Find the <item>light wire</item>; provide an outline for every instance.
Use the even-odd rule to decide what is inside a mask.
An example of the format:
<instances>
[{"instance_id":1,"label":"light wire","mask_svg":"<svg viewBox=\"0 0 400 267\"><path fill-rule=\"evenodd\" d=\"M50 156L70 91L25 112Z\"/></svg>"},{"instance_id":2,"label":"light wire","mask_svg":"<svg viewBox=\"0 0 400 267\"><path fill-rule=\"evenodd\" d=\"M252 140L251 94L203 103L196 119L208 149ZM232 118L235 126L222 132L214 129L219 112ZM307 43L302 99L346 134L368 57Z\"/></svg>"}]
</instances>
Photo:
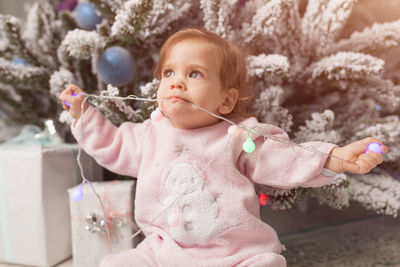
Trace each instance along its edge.
<instances>
[{"instance_id":1,"label":"light wire","mask_svg":"<svg viewBox=\"0 0 400 267\"><path fill-rule=\"evenodd\" d=\"M232 125L240 127L250 133L256 134L264 137L264 140L269 139L279 142L299 147L313 153L329 157L331 157L354 164L354 163L336 156L319 151L284 139L278 138L268 133L262 133L255 130L233 122L225 117L216 114L187 100L183 100L198 109L203 111L217 118L225 121ZM80 134L80 138L82 141L84 123L83 121L84 105L89 97L104 99L130 100L154 102L172 102L172 100L165 99L143 98L133 95L129 95L125 97L101 95L82 93L77 96L84 95L85 97L81 104L80 123L81 121ZM82 184L88 183L101 205L103 215L106 226L105 227L106 234L109 241L111 244L111 237L108 226L109 223L106 218L106 214L103 202L101 198L90 181L84 176L83 169L81 163L81 147L79 146L77 158L78 165L80 169L82 178ZM144 228L154 222L169 209L174 206L183 195L196 184L191 184L181 193L177 197L170 205L165 208L149 222L123 242L120 246L125 242L134 238L143 231ZM210 160L202 170L199 175L203 173L217 157L222 151ZM225 147L226 148L230 142L231 138L230 136Z\"/></svg>"}]
</instances>

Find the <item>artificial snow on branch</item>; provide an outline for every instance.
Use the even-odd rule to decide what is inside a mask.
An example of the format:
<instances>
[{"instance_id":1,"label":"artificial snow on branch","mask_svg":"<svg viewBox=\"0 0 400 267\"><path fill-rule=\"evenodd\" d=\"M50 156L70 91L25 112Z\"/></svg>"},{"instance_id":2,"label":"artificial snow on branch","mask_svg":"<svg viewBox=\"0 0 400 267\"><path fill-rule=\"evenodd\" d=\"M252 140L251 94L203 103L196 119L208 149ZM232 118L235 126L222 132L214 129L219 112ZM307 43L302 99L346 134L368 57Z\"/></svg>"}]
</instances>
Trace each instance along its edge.
<instances>
[{"instance_id":1,"label":"artificial snow on branch","mask_svg":"<svg viewBox=\"0 0 400 267\"><path fill-rule=\"evenodd\" d=\"M367 175L357 176L353 176L350 180L350 185L348 191L351 198L363 204L367 209L371 209L378 213L383 214L390 215L394 217L397 217L400 207L400 183L395 181L393 177L383 171L376 171L375 173Z\"/></svg>"},{"instance_id":2,"label":"artificial snow on branch","mask_svg":"<svg viewBox=\"0 0 400 267\"><path fill-rule=\"evenodd\" d=\"M138 31L141 29L147 17L148 12L152 8L153 4L151 1L143 0L129 0L124 3L124 8L117 11L117 14L115 18L115 21L111 28L111 35L115 38L128 44L130 44L134 41Z\"/></svg>"},{"instance_id":3,"label":"artificial snow on branch","mask_svg":"<svg viewBox=\"0 0 400 267\"><path fill-rule=\"evenodd\" d=\"M289 111L281 106L283 99L284 94L283 89L279 86L275 85L267 88L262 92L259 95L257 99L255 99L253 106L253 112L258 115L258 117L262 122L267 123L278 126L283 129L287 132L289 132L292 125L293 125L292 116Z\"/></svg>"},{"instance_id":4,"label":"artificial snow on branch","mask_svg":"<svg viewBox=\"0 0 400 267\"><path fill-rule=\"evenodd\" d=\"M280 55L272 55L260 54L256 56L250 56L248 59L248 76L254 76L258 78L266 78L266 76L271 76L280 77L284 76L288 74L290 65L287 57Z\"/></svg>"},{"instance_id":5,"label":"artificial snow on branch","mask_svg":"<svg viewBox=\"0 0 400 267\"><path fill-rule=\"evenodd\" d=\"M361 32L355 32L347 39L340 40L339 42L333 44L330 48L325 51L324 50L324 54L330 54L335 53L341 51L349 51L361 53L368 53L373 55L377 52L391 47L395 47L400 45L400 20L389 22L380 24L378 23L372 25L372 26L365 29Z\"/></svg>"},{"instance_id":6,"label":"artificial snow on branch","mask_svg":"<svg viewBox=\"0 0 400 267\"><path fill-rule=\"evenodd\" d=\"M96 32L92 31L88 31L76 29L68 32L61 44L61 46L65 47L68 52L68 55L77 59L90 59L92 54L96 52L100 49L104 47L104 42L101 36Z\"/></svg>"},{"instance_id":7,"label":"artificial snow on branch","mask_svg":"<svg viewBox=\"0 0 400 267\"><path fill-rule=\"evenodd\" d=\"M35 2L29 10L29 11L22 36L26 40L25 44L40 64L44 65L53 70L57 69L56 50L60 41L57 37L59 29L62 32L61 21L57 20L55 12L52 6L46 2Z\"/></svg>"},{"instance_id":8,"label":"artificial snow on branch","mask_svg":"<svg viewBox=\"0 0 400 267\"><path fill-rule=\"evenodd\" d=\"M54 97L58 99L58 98L61 93L69 84L76 83L75 81L74 83L74 77L72 73L66 69L63 68L53 73L49 81L50 88L50 92Z\"/></svg>"},{"instance_id":9,"label":"artificial snow on branch","mask_svg":"<svg viewBox=\"0 0 400 267\"><path fill-rule=\"evenodd\" d=\"M5 83L16 85L27 84L25 85L37 86L39 90L47 88L47 86L44 88L40 87L44 84L47 84L49 77L49 73L45 68L41 67L29 66L17 65L3 58L0 58L0 80Z\"/></svg>"},{"instance_id":10,"label":"artificial snow on branch","mask_svg":"<svg viewBox=\"0 0 400 267\"><path fill-rule=\"evenodd\" d=\"M336 41L340 34L351 13L353 5L355 4L356 0L337 0L333 1L325 0L316 0L312 1L309 1L302 22L302 32L304 33L302 42L305 43L308 49L309 53L313 53L313 49L318 56L324 53L322 52L327 49Z\"/></svg>"},{"instance_id":11,"label":"artificial snow on branch","mask_svg":"<svg viewBox=\"0 0 400 267\"><path fill-rule=\"evenodd\" d=\"M384 61L369 55L351 52L340 52L338 53L324 58L312 64L306 69L305 68L303 76L307 81L308 83L313 84L317 79L322 80L360 80L366 77L379 75L383 73L384 65Z\"/></svg>"},{"instance_id":12,"label":"artificial snow on branch","mask_svg":"<svg viewBox=\"0 0 400 267\"><path fill-rule=\"evenodd\" d=\"M300 126L298 131L295 134L295 140L309 140L322 141L334 143L338 143L341 139L340 134L333 129L334 113L330 110L326 110L322 113L315 112L311 114L312 120L306 120L306 125Z\"/></svg>"}]
</instances>

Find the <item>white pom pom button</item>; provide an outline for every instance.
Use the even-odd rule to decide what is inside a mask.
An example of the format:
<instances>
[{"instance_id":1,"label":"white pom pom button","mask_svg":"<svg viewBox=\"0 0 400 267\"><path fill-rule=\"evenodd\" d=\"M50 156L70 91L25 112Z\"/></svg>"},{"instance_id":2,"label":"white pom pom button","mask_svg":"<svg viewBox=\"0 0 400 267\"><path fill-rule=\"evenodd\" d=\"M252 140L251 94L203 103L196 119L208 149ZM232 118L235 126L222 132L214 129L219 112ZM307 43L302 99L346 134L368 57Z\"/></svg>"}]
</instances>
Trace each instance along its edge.
<instances>
[{"instance_id":1,"label":"white pom pom button","mask_svg":"<svg viewBox=\"0 0 400 267\"><path fill-rule=\"evenodd\" d=\"M177 211L175 209L170 215L168 218L168 225L171 227L177 227L179 225L180 221L179 215Z\"/></svg>"}]
</instances>

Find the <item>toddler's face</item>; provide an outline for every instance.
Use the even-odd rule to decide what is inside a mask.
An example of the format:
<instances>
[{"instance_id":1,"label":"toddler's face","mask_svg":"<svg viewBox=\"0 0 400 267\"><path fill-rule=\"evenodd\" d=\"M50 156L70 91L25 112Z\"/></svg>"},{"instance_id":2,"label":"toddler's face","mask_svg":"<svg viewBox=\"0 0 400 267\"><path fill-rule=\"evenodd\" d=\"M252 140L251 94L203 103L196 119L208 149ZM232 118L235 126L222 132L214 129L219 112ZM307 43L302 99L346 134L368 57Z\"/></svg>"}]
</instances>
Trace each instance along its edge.
<instances>
[{"instance_id":1,"label":"toddler's face","mask_svg":"<svg viewBox=\"0 0 400 267\"><path fill-rule=\"evenodd\" d=\"M162 67L161 80L157 94L157 98L173 100L170 102L163 102L159 103L163 112L171 121L175 127L186 129L190 129L207 126L216 123L218 119L203 111L197 109L188 102L191 102L216 114L221 114L220 108L226 96L226 92L222 88L220 77L220 63L213 49L206 42L194 39L181 41L173 46L170 50Z\"/></svg>"}]
</instances>

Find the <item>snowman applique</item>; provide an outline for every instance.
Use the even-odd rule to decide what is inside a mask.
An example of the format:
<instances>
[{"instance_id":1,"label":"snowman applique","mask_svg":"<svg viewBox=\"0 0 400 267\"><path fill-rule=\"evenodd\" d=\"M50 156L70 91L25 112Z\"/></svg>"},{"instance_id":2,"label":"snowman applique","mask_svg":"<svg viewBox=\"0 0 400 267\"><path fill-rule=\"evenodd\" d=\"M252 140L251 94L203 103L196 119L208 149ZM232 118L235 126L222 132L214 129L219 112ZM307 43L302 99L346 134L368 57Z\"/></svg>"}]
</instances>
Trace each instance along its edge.
<instances>
[{"instance_id":1,"label":"snowman applique","mask_svg":"<svg viewBox=\"0 0 400 267\"><path fill-rule=\"evenodd\" d=\"M165 181L165 188L167 192L167 196L162 201L163 209L167 209L165 219L169 228L170 235L178 242L186 244L206 244L214 235L222 230L222 225L218 218L219 208L216 199L204 188L204 182L200 176L190 163L185 162L181 162L173 165Z\"/></svg>"}]
</instances>

